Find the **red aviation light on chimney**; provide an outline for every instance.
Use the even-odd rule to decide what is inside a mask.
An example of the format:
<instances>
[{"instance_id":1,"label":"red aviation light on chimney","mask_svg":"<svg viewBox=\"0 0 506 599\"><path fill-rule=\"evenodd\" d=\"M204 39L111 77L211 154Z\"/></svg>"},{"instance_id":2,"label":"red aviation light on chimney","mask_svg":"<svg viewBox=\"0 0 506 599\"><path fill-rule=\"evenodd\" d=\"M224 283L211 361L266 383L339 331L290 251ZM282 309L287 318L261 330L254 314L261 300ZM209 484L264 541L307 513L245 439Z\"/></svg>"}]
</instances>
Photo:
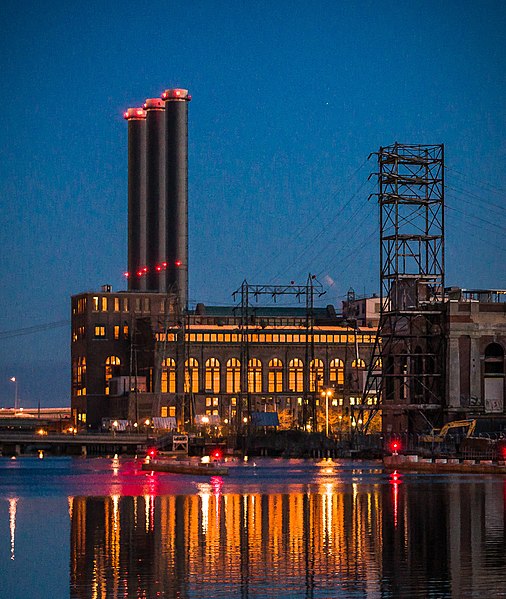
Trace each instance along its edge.
<instances>
[{"instance_id":1,"label":"red aviation light on chimney","mask_svg":"<svg viewBox=\"0 0 506 599\"><path fill-rule=\"evenodd\" d=\"M176 100L177 101L190 101L191 97L186 89L181 89L178 88L174 89L169 89L164 91L161 96L163 100L170 101Z\"/></svg>"},{"instance_id":2,"label":"red aviation light on chimney","mask_svg":"<svg viewBox=\"0 0 506 599\"><path fill-rule=\"evenodd\" d=\"M182 266L182 262L180 260L176 260L175 262L175 266L177 267L181 267Z\"/></svg>"},{"instance_id":3,"label":"red aviation light on chimney","mask_svg":"<svg viewBox=\"0 0 506 599\"><path fill-rule=\"evenodd\" d=\"M165 106L164 102L162 99L158 98L151 98L146 100L143 106L144 110L164 110Z\"/></svg>"},{"instance_id":4,"label":"red aviation light on chimney","mask_svg":"<svg viewBox=\"0 0 506 599\"><path fill-rule=\"evenodd\" d=\"M124 113L124 119L129 120L142 120L146 118L146 111L141 108L129 108Z\"/></svg>"},{"instance_id":5,"label":"red aviation light on chimney","mask_svg":"<svg viewBox=\"0 0 506 599\"><path fill-rule=\"evenodd\" d=\"M128 272L124 272L123 275L125 278L129 278L130 277L130 273Z\"/></svg>"},{"instance_id":6,"label":"red aviation light on chimney","mask_svg":"<svg viewBox=\"0 0 506 599\"><path fill-rule=\"evenodd\" d=\"M165 270L167 266L167 262L163 262L162 265L162 266Z\"/></svg>"},{"instance_id":7,"label":"red aviation light on chimney","mask_svg":"<svg viewBox=\"0 0 506 599\"><path fill-rule=\"evenodd\" d=\"M159 265L156 265L155 269L158 273L159 272L162 270L162 267Z\"/></svg>"}]
</instances>

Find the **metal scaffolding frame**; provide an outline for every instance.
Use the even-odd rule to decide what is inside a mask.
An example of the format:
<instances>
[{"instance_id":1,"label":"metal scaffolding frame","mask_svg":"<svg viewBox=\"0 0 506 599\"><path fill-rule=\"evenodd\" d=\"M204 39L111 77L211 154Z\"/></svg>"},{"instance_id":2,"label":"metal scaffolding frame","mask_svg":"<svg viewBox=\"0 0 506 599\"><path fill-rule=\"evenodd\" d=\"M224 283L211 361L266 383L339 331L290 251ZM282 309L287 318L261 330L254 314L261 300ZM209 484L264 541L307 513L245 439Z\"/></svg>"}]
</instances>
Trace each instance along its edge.
<instances>
[{"instance_id":1,"label":"metal scaffolding frame","mask_svg":"<svg viewBox=\"0 0 506 599\"><path fill-rule=\"evenodd\" d=\"M444 145L404 145L397 142L390 146L380 148L377 154L379 170L376 174L379 188L377 195L380 213L380 319L376 341L362 398L362 411L382 410L384 432L410 431L414 432L441 418L445 400L446 333L444 297L445 280L444 249ZM368 399L376 391L378 404L368 407Z\"/></svg>"},{"instance_id":2,"label":"metal scaffolding frame","mask_svg":"<svg viewBox=\"0 0 506 599\"><path fill-rule=\"evenodd\" d=\"M314 356L314 301L315 295L321 297L325 292L321 283L317 281L316 276L309 274L306 285L297 285L293 283L286 285L258 285L248 284L245 279L240 288L233 292L233 300L240 296L240 317L241 349L240 359L241 367L241 386L239 407L237 416L239 429L239 419L246 417L249 424L252 410L250 387L248 377L249 349L249 326L253 323L255 308L251 306L251 297L257 301L262 296L270 296L276 304L278 297L285 296L295 296L298 301L305 298L306 316L306 337L305 348L303 400L301 426L305 429L309 423L316 423L316 392L310 392L310 363Z\"/></svg>"}]
</instances>

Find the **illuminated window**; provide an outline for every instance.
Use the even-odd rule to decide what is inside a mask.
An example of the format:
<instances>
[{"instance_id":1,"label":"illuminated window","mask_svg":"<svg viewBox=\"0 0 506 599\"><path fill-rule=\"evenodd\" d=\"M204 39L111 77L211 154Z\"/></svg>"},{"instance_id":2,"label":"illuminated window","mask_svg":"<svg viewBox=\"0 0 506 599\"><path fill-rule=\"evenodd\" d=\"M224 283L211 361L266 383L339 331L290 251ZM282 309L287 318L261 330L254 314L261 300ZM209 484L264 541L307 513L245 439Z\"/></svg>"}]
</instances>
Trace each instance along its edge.
<instances>
[{"instance_id":1,"label":"illuminated window","mask_svg":"<svg viewBox=\"0 0 506 599\"><path fill-rule=\"evenodd\" d=\"M79 357L73 361L73 365L72 371L73 377L73 386L75 394L79 396L86 395L86 357Z\"/></svg>"},{"instance_id":2,"label":"illuminated window","mask_svg":"<svg viewBox=\"0 0 506 599\"><path fill-rule=\"evenodd\" d=\"M104 339L106 336L106 329L105 325L95 325L94 330L94 337L97 339Z\"/></svg>"},{"instance_id":3,"label":"illuminated window","mask_svg":"<svg viewBox=\"0 0 506 599\"><path fill-rule=\"evenodd\" d=\"M289 361L289 390L295 392L302 392L304 384L303 381L303 363L300 359L296 358Z\"/></svg>"},{"instance_id":4,"label":"illuminated window","mask_svg":"<svg viewBox=\"0 0 506 599\"><path fill-rule=\"evenodd\" d=\"M205 388L207 392L218 393L220 392L220 362L215 358L209 358L205 363Z\"/></svg>"},{"instance_id":5,"label":"illuminated window","mask_svg":"<svg viewBox=\"0 0 506 599\"><path fill-rule=\"evenodd\" d=\"M167 406L162 406L161 409L160 416L163 418L167 417L168 413L168 410Z\"/></svg>"},{"instance_id":6,"label":"illuminated window","mask_svg":"<svg viewBox=\"0 0 506 599\"><path fill-rule=\"evenodd\" d=\"M268 393L277 393L283 391L283 365L280 359L274 358L268 363Z\"/></svg>"},{"instance_id":7,"label":"illuminated window","mask_svg":"<svg viewBox=\"0 0 506 599\"><path fill-rule=\"evenodd\" d=\"M211 407L212 403L212 398L210 397L206 397L206 407Z\"/></svg>"},{"instance_id":8,"label":"illuminated window","mask_svg":"<svg viewBox=\"0 0 506 599\"><path fill-rule=\"evenodd\" d=\"M84 313L86 310L86 298L79 298L77 304L77 312L80 313Z\"/></svg>"},{"instance_id":9,"label":"illuminated window","mask_svg":"<svg viewBox=\"0 0 506 599\"><path fill-rule=\"evenodd\" d=\"M119 376L120 372L120 368L121 362L119 357L115 356L108 356L105 361L105 393L107 396L110 392L109 385L109 381L111 378Z\"/></svg>"},{"instance_id":10,"label":"illuminated window","mask_svg":"<svg viewBox=\"0 0 506 599\"><path fill-rule=\"evenodd\" d=\"M212 404L215 408L216 407L219 405L219 398L217 397L213 397L212 400Z\"/></svg>"},{"instance_id":11,"label":"illuminated window","mask_svg":"<svg viewBox=\"0 0 506 599\"><path fill-rule=\"evenodd\" d=\"M237 404L237 399L236 397L232 397L231 400L231 404L232 406L236 406Z\"/></svg>"},{"instance_id":12,"label":"illuminated window","mask_svg":"<svg viewBox=\"0 0 506 599\"><path fill-rule=\"evenodd\" d=\"M167 358L162 362L161 379L161 393L176 393L176 367L175 360L171 358Z\"/></svg>"},{"instance_id":13,"label":"illuminated window","mask_svg":"<svg viewBox=\"0 0 506 599\"><path fill-rule=\"evenodd\" d=\"M114 340L118 340L120 336L120 327L119 325L115 325L114 328Z\"/></svg>"},{"instance_id":14,"label":"illuminated window","mask_svg":"<svg viewBox=\"0 0 506 599\"><path fill-rule=\"evenodd\" d=\"M176 415L176 410L175 406L169 406L169 416L171 417L175 417Z\"/></svg>"},{"instance_id":15,"label":"illuminated window","mask_svg":"<svg viewBox=\"0 0 506 599\"><path fill-rule=\"evenodd\" d=\"M97 296L93 296L92 299L92 310L95 312L99 310L99 297Z\"/></svg>"},{"instance_id":16,"label":"illuminated window","mask_svg":"<svg viewBox=\"0 0 506 599\"><path fill-rule=\"evenodd\" d=\"M115 312L119 312L120 310L120 298L116 297L114 297L114 310Z\"/></svg>"},{"instance_id":17,"label":"illuminated window","mask_svg":"<svg viewBox=\"0 0 506 599\"><path fill-rule=\"evenodd\" d=\"M185 381L184 392L189 393L198 393L199 389L199 374L198 370L199 366L198 361L194 358L189 358L185 363Z\"/></svg>"},{"instance_id":18,"label":"illuminated window","mask_svg":"<svg viewBox=\"0 0 506 599\"><path fill-rule=\"evenodd\" d=\"M310 362L310 391L314 392L316 391L320 391L323 386L324 380L324 366L322 360L318 359L315 359Z\"/></svg>"},{"instance_id":19,"label":"illuminated window","mask_svg":"<svg viewBox=\"0 0 506 599\"><path fill-rule=\"evenodd\" d=\"M226 366L226 393L240 393L240 383L241 375L240 371L241 367L240 361L236 358L231 358L233 359L228 360Z\"/></svg>"},{"instance_id":20,"label":"illuminated window","mask_svg":"<svg viewBox=\"0 0 506 599\"><path fill-rule=\"evenodd\" d=\"M365 364L364 360L360 359L357 361L358 360L353 360L352 364L352 368L360 368L364 369L365 368Z\"/></svg>"},{"instance_id":21,"label":"illuminated window","mask_svg":"<svg viewBox=\"0 0 506 599\"><path fill-rule=\"evenodd\" d=\"M129 328L127 324L123 325L123 334L124 338L128 338L129 334Z\"/></svg>"},{"instance_id":22,"label":"illuminated window","mask_svg":"<svg viewBox=\"0 0 506 599\"><path fill-rule=\"evenodd\" d=\"M129 308L129 299L127 298L123 298L123 311L128 312Z\"/></svg>"},{"instance_id":23,"label":"illuminated window","mask_svg":"<svg viewBox=\"0 0 506 599\"><path fill-rule=\"evenodd\" d=\"M329 370L329 382L331 386L344 385L344 365L342 360L338 359L334 359L330 361Z\"/></svg>"},{"instance_id":24,"label":"illuminated window","mask_svg":"<svg viewBox=\"0 0 506 599\"><path fill-rule=\"evenodd\" d=\"M248 363L248 371L247 375L248 381L248 392L253 393L262 393L262 364L258 358L251 358Z\"/></svg>"},{"instance_id":25,"label":"illuminated window","mask_svg":"<svg viewBox=\"0 0 506 599\"><path fill-rule=\"evenodd\" d=\"M101 311L107 311L108 309L108 298L104 296L102 296L101 299Z\"/></svg>"}]
</instances>

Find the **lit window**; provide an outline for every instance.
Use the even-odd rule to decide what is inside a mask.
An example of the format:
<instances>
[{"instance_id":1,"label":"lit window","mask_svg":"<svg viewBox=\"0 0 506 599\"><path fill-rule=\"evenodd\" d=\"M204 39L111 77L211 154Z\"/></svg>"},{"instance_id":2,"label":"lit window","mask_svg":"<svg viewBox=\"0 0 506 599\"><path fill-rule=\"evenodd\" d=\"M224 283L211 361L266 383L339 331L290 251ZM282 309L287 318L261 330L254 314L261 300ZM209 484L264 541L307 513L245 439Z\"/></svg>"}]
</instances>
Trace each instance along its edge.
<instances>
[{"instance_id":1,"label":"lit window","mask_svg":"<svg viewBox=\"0 0 506 599\"><path fill-rule=\"evenodd\" d=\"M303 381L303 363L300 359L296 358L289 361L289 390L293 392L302 392L304 384Z\"/></svg>"},{"instance_id":2,"label":"lit window","mask_svg":"<svg viewBox=\"0 0 506 599\"><path fill-rule=\"evenodd\" d=\"M198 370L199 366L198 361L194 358L189 358L185 363L185 380L184 393L198 393L199 389L199 374Z\"/></svg>"},{"instance_id":3,"label":"lit window","mask_svg":"<svg viewBox=\"0 0 506 599\"><path fill-rule=\"evenodd\" d=\"M262 364L258 358L251 358L248 363L248 392L253 393L262 393Z\"/></svg>"},{"instance_id":4,"label":"lit window","mask_svg":"<svg viewBox=\"0 0 506 599\"><path fill-rule=\"evenodd\" d=\"M170 406L169 409L169 416L171 417L175 417L176 415L176 410L175 406Z\"/></svg>"},{"instance_id":5,"label":"lit window","mask_svg":"<svg viewBox=\"0 0 506 599\"><path fill-rule=\"evenodd\" d=\"M344 366L343 362L339 359L334 359L330 361L329 370L329 382L331 386L344 385Z\"/></svg>"},{"instance_id":6,"label":"lit window","mask_svg":"<svg viewBox=\"0 0 506 599\"><path fill-rule=\"evenodd\" d=\"M215 358L209 358L205 363L205 387L206 391L214 393L220 393L220 362Z\"/></svg>"},{"instance_id":7,"label":"lit window","mask_svg":"<svg viewBox=\"0 0 506 599\"><path fill-rule=\"evenodd\" d=\"M280 359L274 358L268 363L268 393L277 393L283 391L283 365Z\"/></svg>"},{"instance_id":8,"label":"lit window","mask_svg":"<svg viewBox=\"0 0 506 599\"><path fill-rule=\"evenodd\" d=\"M129 329L128 325L123 325L123 334L124 338L128 338L129 334Z\"/></svg>"},{"instance_id":9,"label":"lit window","mask_svg":"<svg viewBox=\"0 0 506 599\"><path fill-rule=\"evenodd\" d=\"M119 312L120 310L120 298L116 297L114 299L114 310L115 312Z\"/></svg>"},{"instance_id":10,"label":"lit window","mask_svg":"<svg viewBox=\"0 0 506 599\"><path fill-rule=\"evenodd\" d=\"M94 330L94 337L97 339L104 339L106 336L106 329L105 325L95 325Z\"/></svg>"},{"instance_id":11,"label":"lit window","mask_svg":"<svg viewBox=\"0 0 506 599\"><path fill-rule=\"evenodd\" d=\"M167 417L168 413L168 410L167 406L162 406L160 416L163 418Z\"/></svg>"},{"instance_id":12,"label":"lit window","mask_svg":"<svg viewBox=\"0 0 506 599\"><path fill-rule=\"evenodd\" d=\"M104 296L102 296L101 299L101 311L105 311L105 313L108 309L108 298Z\"/></svg>"},{"instance_id":13,"label":"lit window","mask_svg":"<svg viewBox=\"0 0 506 599\"><path fill-rule=\"evenodd\" d=\"M120 336L120 329L119 325L115 325L114 328L114 340L118 340Z\"/></svg>"},{"instance_id":14,"label":"lit window","mask_svg":"<svg viewBox=\"0 0 506 599\"><path fill-rule=\"evenodd\" d=\"M324 368L322 360L318 359L315 359L310 362L310 391L315 392L320 391L323 386L324 380Z\"/></svg>"},{"instance_id":15,"label":"lit window","mask_svg":"<svg viewBox=\"0 0 506 599\"><path fill-rule=\"evenodd\" d=\"M123 298L123 311L128 312L129 308L129 302L128 298Z\"/></svg>"},{"instance_id":16,"label":"lit window","mask_svg":"<svg viewBox=\"0 0 506 599\"><path fill-rule=\"evenodd\" d=\"M92 299L92 310L95 312L99 310L99 297L97 296L93 296Z\"/></svg>"},{"instance_id":17,"label":"lit window","mask_svg":"<svg viewBox=\"0 0 506 599\"><path fill-rule=\"evenodd\" d=\"M212 411L212 415L216 415L217 416L219 415L219 411L217 409L213 409Z\"/></svg>"},{"instance_id":18,"label":"lit window","mask_svg":"<svg viewBox=\"0 0 506 599\"><path fill-rule=\"evenodd\" d=\"M231 404L232 406L236 406L237 404L237 399L236 397L232 397L231 400Z\"/></svg>"},{"instance_id":19,"label":"lit window","mask_svg":"<svg viewBox=\"0 0 506 599\"><path fill-rule=\"evenodd\" d=\"M219 398L217 397L213 397L212 400L212 405L215 407L219 405Z\"/></svg>"},{"instance_id":20,"label":"lit window","mask_svg":"<svg viewBox=\"0 0 506 599\"><path fill-rule=\"evenodd\" d=\"M120 368L121 362L119 357L115 356L108 356L105 361L105 367L104 371L105 377L105 393L107 396L110 392L109 385L109 381L111 378L119 376L120 372Z\"/></svg>"},{"instance_id":21,"label":"lit window","mask_svg":"<svg viewBox=\"0 0 506 599\"><path fill-rule=\"evenodd\" d=\"M206 407L211 407L212 403L212 398L210 397L206 397Z\"/></svg>"},{"instance_id":22,"label":"lit window","mask_svg":"<svg viewBox=\"0 0 506 599\"><path fill-rule=\"evenodd\" d=\"M241 375L240 370L241 366L240 362L237 358L233 358L228 360L226 366L226 393L240 393L240 381Z\"/></svg>"},{"instance_id":23,"label":"lit window","mask_svg":"<svg viewBox=\"0 0 506 599\"><path fill-rule=\"evenodd\" d=\"M175 360L171 358L167 358L162 362L161 381L161 393L176 393L176 367Z\"/></svg>"},{"instance_id":24,"label":"lit window","mask_svg":"<svg viewBox=\"0 0 506 599\"><path fill-rule=\"evenodd\" d=\"M352 368L359 368L363 369L365 368L365 364L364 360L360 359L357 361L358 360L353 360L352 364Z\"/></svg>"}]
</instances>

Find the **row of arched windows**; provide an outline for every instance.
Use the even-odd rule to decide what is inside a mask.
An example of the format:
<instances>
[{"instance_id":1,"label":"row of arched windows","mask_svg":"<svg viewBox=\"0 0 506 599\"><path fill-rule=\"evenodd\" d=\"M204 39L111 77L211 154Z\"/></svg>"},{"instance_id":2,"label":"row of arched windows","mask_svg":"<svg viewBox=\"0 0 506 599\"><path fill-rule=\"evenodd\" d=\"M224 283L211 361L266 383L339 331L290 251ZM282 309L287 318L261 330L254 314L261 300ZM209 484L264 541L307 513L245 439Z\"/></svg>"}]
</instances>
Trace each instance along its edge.
<instances>
[{"instance_id":1,"label":"row of arched windows","mask_svg":"<svg viewBox=\"0 0 506 599\"><path fill-rule=\"evenodd\" d=\"M304 367L302 359L296 358L289 361L287 373L285 373L283 362L278 358L273 358L267 364L267 393L284 392L284 379L288 374L288 392L304 392ZM204 392L215 393L222 393L221 370L220 361L216 358L209 358L204 365ZM241 361L236 358L230 358L225 365L225 392L233 394L241 392ZM247 378L248 392L255 393L263 393L263 364L258 358L252 358L248 361ZM176 364L174 358L167 358L162 362L161 387L161 393L176 393ZM200 384L199 361L194 358L189 358L185 363L185 380L184 391L195 393L200 392ZM310 362L309 383L311 391L318 391L323 387L325 379L325 370L323 360L315 359ZM328 383L333 386L342 385L344 381L344 362L337 358L330 361L329 366L329 378ZM365 368L364 360L352 361L352 368Z\"/></svg>"}]
</instances>

